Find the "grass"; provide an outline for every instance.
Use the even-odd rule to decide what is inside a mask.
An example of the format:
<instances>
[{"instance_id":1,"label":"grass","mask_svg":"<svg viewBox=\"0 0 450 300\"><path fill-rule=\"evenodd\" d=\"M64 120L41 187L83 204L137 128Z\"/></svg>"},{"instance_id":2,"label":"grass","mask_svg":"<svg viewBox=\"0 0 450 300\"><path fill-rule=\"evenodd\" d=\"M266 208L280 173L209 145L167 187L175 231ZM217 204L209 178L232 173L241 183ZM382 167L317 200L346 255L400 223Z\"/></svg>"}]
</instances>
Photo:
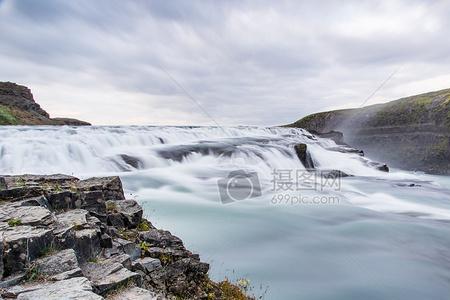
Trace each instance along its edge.
<instances>
[{"instance_id":1,"label":"grass","mask_svg":"<svg viewBox=\"0 0 450 300\"><path fill-rule=\"evenodd\" d=\"M149 231L150 229L150 225L148 221L146 220L142 220L139 224L137 228L139 232L140 231Z\"/></svg>"},{"instance_id":2,"label":"grass","mask_svg":"<svg viewBox=\"0 0 450 300\"><path fill-rule=\"evenodd\" d=\"M7 222L10 227L14 227L22 225L22 223L21 219L15 218L11 218L13 219L8 220L8 222Z\"/></svg>"},{"instance_id":3,"label":"grass","mask_svg":"<svg viewBox=\"0 0 450 300\"><path fill-rule=\"evenodd\" d=\"M15 125L19 124L19 120L12 114L11 109L5 106L1 105L0 106L0 125Z\"/></svg>"}]
</instances>

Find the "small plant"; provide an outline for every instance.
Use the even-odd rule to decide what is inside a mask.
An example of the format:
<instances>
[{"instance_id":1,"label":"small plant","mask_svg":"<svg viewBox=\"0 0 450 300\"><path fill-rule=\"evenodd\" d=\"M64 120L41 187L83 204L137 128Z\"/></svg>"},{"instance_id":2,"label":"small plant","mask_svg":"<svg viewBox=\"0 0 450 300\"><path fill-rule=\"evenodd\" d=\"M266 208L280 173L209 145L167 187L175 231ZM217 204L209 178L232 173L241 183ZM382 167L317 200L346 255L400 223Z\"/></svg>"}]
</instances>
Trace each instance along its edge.
<instances>
[{"instance_id":1,"label":"small plant","mask_svg":"<svg viewBox=\"0 0 450 300\"><path fill-rule=\"evenodd\" d=\"M78 223L73 225L75 226L73 227L75 231L79 231L84 229L84 226L81 224Z\"/></svg>"},{"instance_id":2,"label":"small plant","mask_svg":"<svg viewBox=\"0 0 450 300\"><path fill-rule=\"evenodd\" d=\"M24 178L20 177L15 181L16 186L20 187L24 187L26 186L26 182Z\"/></svg>"},{"instance_id":3,"label":"small plant","mask_svg":"<svg viewBox=\"0 0 450 300\"><path fill-rule=\"evenodd\" d=\"M41 278L42 277L36 265L34 264L32 264L27 268L26 273L26 280L29 281L34 281Z\"/></svg>"},{"instance_id":4,"label":"small plant","mask_svg":"<svg viewBox=\"0 0 450 300\"><path fill-rule=\"evenodd\" d=\"M108 201L106 204L106 208L107 212L117 212L117 204L113 201Z\"/></svg>"},{"instance_id":5,"label":"small plant","mask_svg":"<svg viewBox=\"0 0 450 300\"><path fill-rule=\"evenodd\" d=\"M172 257L170 255L166 254L161 254L159 257L160 260L163 265L166 265L170 263L171 261L172 263Z\"/></svg>"},{"instance_id":6,"label":"small plant","mask_svg":"<svg viewBox=\"0 0 450 300\"><path fill-rule=\"evenodd\" d=\"M239 287L233 284L227 279L226 279L218 284L222 295L223 300L224 299L228 299L243 300L249 299L248 298Z\"/></svg>"},{"instance_id":7,"label":"small plant","mask_svg":"<svg viewBox=\"0 0 450 300\"><path fill-rule=\"evenodd\" d=\"M22 225L22 223L21 219L17 218L13 218L9 220L8 219L8 224L10 227L14 227Z\"/></svg>"},{"instance_id":8,"label":"small plant","mask_svg":"<svg viewBox=\"0 0 450 300\"><path fill-rule=\"evenodd\" d=\"M93 263L98 263L98 257L91 257L88 261L88 262Z\"/></svg>"},{"instance_id":9,"label":"small plant","mask_svg":"<svg viewBox=\"0 0 450 300\"><path fill-rule=\"evenodd\" d=\"M53 245L49 245L51 246L48 246L42 249L39 256L42 257L49 256L57 252L58 251Z\"/></svg>"},{"instance_id":10,"label":"small plant","mask_svg":"<svg viewBox=\"0 0 450 300\"><path fill-rule=\"evenodd\" d=\"M142 220L139 224L137 228L139 232L140 231L149 231L150 229L150 225L148 221L146 220Z\"/></svg>"},{"instance_id":11,"label":"small plant","mask_svg":"<svg viewBox=\"0 0 450 300\"><path fill-rule=\"evenodd\" d=\"M147 252L151 245L148 243L144 241L142 241L139 245L139 247L141 250L142 255L146 254L144 253Z\"/></svg>"}]
</instances>

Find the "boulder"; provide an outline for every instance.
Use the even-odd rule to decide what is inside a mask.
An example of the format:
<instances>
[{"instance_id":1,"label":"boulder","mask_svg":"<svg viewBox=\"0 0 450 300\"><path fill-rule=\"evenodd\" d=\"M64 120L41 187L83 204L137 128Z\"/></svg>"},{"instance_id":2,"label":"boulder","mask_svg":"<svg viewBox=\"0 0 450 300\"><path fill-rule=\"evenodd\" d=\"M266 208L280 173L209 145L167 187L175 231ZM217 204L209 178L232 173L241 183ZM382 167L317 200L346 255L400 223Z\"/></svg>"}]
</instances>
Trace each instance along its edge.
<instances>
[{"instance_id":1,"label":"boulder","mask_svg":"<svg viewBox=\"0 0 450 300\"><path fill-rule=\"evenodd\" d=\"M104 294L110 291L118 288L130 283L133 283L137 285L141 285L142 278L139 274L132 272L125 268L120 263L111 261L105 261L98 263L87 263L82 266L82 270L84 275L90 280L95 287L97 294Z\"/></svg>"},{"instance_id":2,"label":"boulder","mask_svg":"<svg viewBox=\"0 0 450 300\"><path fill-rule=\"evenodd\" d=\"M0 222L6 222L14 220L22 225L44 226L48 226L53 223L55 219L52 213L47 209L43 207L39 206L18 206L14 203L0 206Z\"/></svg>"},{"instance_id":3,"label":"boulder","mask_svg":"<svg viewBox=\"0 0 450 300\"><path fill-rule=\"evenodd\" d=\"M125 200L117 201L111 200L106 202L106 207L108 211L108 225L118 227L136 228L141 221L143 213L142 207L134 200Z\"/></svg>"},{"instance_id":4,"label":"boulder","mask_svg":"<svg viewBox=\"0 0 450 300\"><path fill-rule=\"evenodd\" d=\"M66 249L51 255L37 259L35 262L35 266L37 267L39 274L46 276L51 276L66 272L71 271L75 269L79 269L78 261L76 255L75 251L72 249Z\"/></svg>"},{"instance_id":5,"label":"boulder","mask_svg":"<svg viewBox=\"0 0 450 300\"><path fill-rule=\"evenodd\" d=\"M104 200L121 200L125 199L122 187L122 184L119 177L97 177L95 178L91 178L84 180L79 181L77 185L78 190L85 193L95 191L101 191Z\"/></svg>"},{"instance_id":6,"label":"boulder","mask_svg":"<svg viewBox=\"0 0 450 300\"><path fill-rule=\"evenodd\" d=\"M81 299L86 300L99 300L104 298L94 293L92 286L88 279L83 277L79 277L66 280L59 281L52 283L39 283L34 285L32 289L30 287L29 290L19 294L17 298L19 300L58 300L62 299L67 300L77 300Z\"/></svg>"},{"instance_id":7,"label":"boulder","mask_svg":"<svg viewBox=\"0 0 450 300\"><path fill-rule=\"evenodd\" d=\"M95 228L89 229L75 230L75 244L74 249L77 255L78 260L82 263L88 260L97 256L102 250L101 245L100 236L101 234L99 229Z\"/></svg>"},{"instance_id":8,"label":"boulder","mask_svg":"<svg viewBox=\"0 0 450 300\"><path fill-rule=\"evenodd\" d=\"M139 235L140 240L144 241L150 244L155 247L159 247L164 248L169 247L177 249L184 249L183 243L181 239L173 235L168 231L153 228L144 232L140 232Z\"/></svg>"},{"instance_id":9,"label":"boulder","mask_svg":"<svg viewBox=\"0 0 450 300\"><path fill-rule=\"evenodd\" d=\"M162 268L161 262L159 259L148 257L143 257L145 258L140 258L135 260L132 265L133 271L141 271L147 274L152 272L157 269Z\"/></svg>"},{"instance_id":10,"label":"boulder","mask_svg":"<svg viewBox=\"0 0 450 300\"><path fill-rule=\"evenodd\" d=\"M301 143L294 146L294 149L298 157L303 165L306 169L314 169L315 167L310 155L307 149L307 145L303 143Z\"/></svg>"},{"instance_id":11,"label":"boulder","mask_svg":"<svg viewBox=\"0 0 450 300\"><path fill-rule=\"evenodd\" d=\"M48 249L52 245L53 239L53 235L51 229L28 226L22 226L22 225L2 230L3 238L3 245L4 247L3 252L4 272L9 275L18 272L23 272L29 262L39 257L44 249Z\"/></svg>"}]
</instances>

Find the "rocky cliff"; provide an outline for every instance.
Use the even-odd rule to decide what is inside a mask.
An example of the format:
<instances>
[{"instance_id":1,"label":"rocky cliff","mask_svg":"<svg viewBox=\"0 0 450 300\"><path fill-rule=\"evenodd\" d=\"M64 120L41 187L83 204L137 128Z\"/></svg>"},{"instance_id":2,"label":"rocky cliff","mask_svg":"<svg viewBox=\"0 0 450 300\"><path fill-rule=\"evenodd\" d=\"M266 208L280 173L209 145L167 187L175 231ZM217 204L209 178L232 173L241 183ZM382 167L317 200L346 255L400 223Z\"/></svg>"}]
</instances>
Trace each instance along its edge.
<instances>
[{"instance_id":1,"label":"rocky cliff","mask_svg":"<svg viewBox=\"0 0 450 300\"><path fill-rule=\"evenodd\" d=\"M208 276L209 265L201 261L199 256L186 249L182 240L168 232L154 227L143 215L142 207L135 200L125 200L121 182L118 177L93 178L82 180L70 176L60 175L41 176L37 175L0 176L0 300L6 298L35 300L48 299L114 299L118 300L183 299L249 299L242 290L247 287L232 284L227 280L217 283L210 280Z\"/></svg>"},{"instance_id":2,"label":"rocky cliff","mask_svg":"<svg viewBox=\"0 0 450 300\"><path fill-rule=\"evenodd\" d=\"M90 125L89 123L75 119L63 118L50 118L49 114L44 110L40 106L34 99L30 89L24 86L9 82L0 82L0 125L72 125L77 126L86 125Z\"/></svg>"},{"instance_id":3,"label":"rocky cliff","mask_svg":"<svg viewBox=\"0 0 450 300\"><path fill-rule=\"evenodd\" d=\"M411 170L418 170L436 174L450 174L450 89L438 91L404 98L386 103L355 109L338 110L318 113L307 116L287 126L304 128L312 132L323 133L335 130L343 132L345 142L355 147L364 149L367 156L373 159L386 162L391 166Z\"/></svg>"}]
</instances>

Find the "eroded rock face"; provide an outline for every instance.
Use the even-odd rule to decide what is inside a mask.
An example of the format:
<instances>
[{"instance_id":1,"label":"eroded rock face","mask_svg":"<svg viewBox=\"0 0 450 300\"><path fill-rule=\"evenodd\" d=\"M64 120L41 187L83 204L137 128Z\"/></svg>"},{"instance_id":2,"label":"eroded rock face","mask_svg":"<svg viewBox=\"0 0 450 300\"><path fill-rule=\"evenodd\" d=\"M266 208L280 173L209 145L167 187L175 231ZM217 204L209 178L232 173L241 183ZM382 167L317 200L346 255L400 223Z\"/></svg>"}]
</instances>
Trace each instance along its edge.
<instances>
[{"instance_id":1,"label":"eroded rock face","mask_svg":"<svg viewBox=\"0 0 450 300\"><path fill-rule=\"evenodd\" d=\"M217 284L209 280L207 274L209 265L200 261L199 256L188 251L184 246L182 240L167 231L157 229L148 221L142 218L143 210L135 200L125 200L120 179L116 177L93 178L85 180L63 175L40 176L25 175L23 176L0 176L2 188L0 211L0 288L0 296L21 299L101 299L111 297L111 293L132 283L136 288L126 288L117 295L118 299L151 299L155 297L161 299L179 297L187 299L204 299L211 288L216 298L220 300L220 290ZM120 225L110 221L115 219L120 220Z\"/></svg>"}]
</instances>

